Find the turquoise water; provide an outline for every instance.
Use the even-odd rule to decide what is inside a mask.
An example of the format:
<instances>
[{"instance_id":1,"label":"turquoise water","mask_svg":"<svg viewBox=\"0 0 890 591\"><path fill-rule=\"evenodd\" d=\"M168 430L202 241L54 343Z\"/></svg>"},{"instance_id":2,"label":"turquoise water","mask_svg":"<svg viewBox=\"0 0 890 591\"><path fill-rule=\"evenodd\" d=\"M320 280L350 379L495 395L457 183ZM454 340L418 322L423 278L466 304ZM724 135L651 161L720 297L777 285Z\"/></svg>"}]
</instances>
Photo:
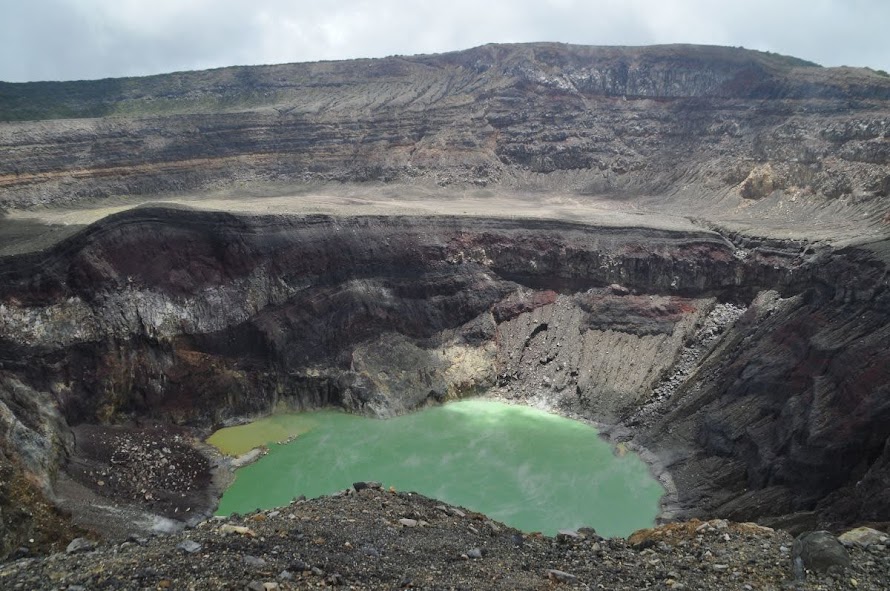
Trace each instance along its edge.
<instances>
[{"instance_id":1,"label":"turquoise water","mask_svg":"<svg viewBox=\"0 0 890 591\"><path fill-rule=\"evenodd\" d=\"M236 480L223 496L217 514L225 515L285 505L298 495L310 497L331 494L361 480L376 480L402 491L414 491L485 514L521 530L553 534L559 529L590 526L605 536L625 535L653 524L663 489L639 457L630 453L617 456L589 425L526 407L481 400L460 401L389 420L371 419L334 411L322 411L269 417L277 434L283 429L300 434L291 444L270 444L270 453L257 462L236 471ZM227 438L239 439L238 426L215 433L214 444L224 446ZM250 428L255 433L263 431L255 422Z\"/></svg>"}]
</instances>

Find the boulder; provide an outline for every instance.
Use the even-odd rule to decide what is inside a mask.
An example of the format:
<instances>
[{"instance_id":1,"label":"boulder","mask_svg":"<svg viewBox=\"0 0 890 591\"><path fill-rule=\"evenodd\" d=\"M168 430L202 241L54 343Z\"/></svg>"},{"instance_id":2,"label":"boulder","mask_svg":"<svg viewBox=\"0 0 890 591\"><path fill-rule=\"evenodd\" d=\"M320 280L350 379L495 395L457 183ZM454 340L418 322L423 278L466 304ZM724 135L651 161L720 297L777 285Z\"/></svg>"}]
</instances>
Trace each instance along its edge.
<instances>
[{"instance_id":1,"label":"boulder","mask_svg":"<svg viewBox=\"0 0 890 591\"><path fill-rule=\"evenodd\" d=\"M886 543L888 539L888 534L868 527L860 527L847 531L839 536L838 540L846 546L858 545L864 547L866 547L872 544Z\"/></svg>"},{"instance_id":2,"label":"boulder","mask_svg":"<svg viewBox=\"0 0 890 591\"><path fill-rule=\"evenodd\" d=\"M815 531L801 534L796 538L792 547L792 561L798 571L801 567L806 570L821 573L835 572L850 567L850 558L846 549L836 537L827 531Z\"/></svg>"}]
</instances>

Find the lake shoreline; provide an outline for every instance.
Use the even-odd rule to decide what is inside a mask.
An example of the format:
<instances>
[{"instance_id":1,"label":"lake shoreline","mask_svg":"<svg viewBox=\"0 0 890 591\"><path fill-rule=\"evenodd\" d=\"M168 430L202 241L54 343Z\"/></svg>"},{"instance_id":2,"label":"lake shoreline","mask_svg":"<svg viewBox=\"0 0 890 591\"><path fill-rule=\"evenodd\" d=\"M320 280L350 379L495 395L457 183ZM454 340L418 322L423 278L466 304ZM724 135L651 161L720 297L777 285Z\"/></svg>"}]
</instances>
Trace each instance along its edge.
<instances>
[{"instance_id":1,"label":"lake shoreline","mask_svg":"<svg viewBox=\"0 0 890 591\"><path fill-rule=\"evenodd\" d=\"M400 489L415 490L451 503L464 504L503 522L518 519L513 526L534 531L551 528L547 523L560 524L555 530L593 524L624 536L641 527L648 527L663 521L663 500L668 491L662 478L653 478L652 467L633 442L619 442L609 437L603 426L573 413L562 412L538 402L510 400L492 393L451 402L484 404L497 403L507 407L527 408L531 414L482 408L458 411L468 414L461 418L447 413L420 419L421 413L411 412L391 420L403 422L399 430L378 430L370 423L365 426L335 418L339 415L359 419L363 417L334 407L332 439L341 443L319 450L308 440L301 451L284 452L275 446L272 453L309 453L313 463L323 456L331 467L344 461L367 447L382 446L382 455L364 456L343 468L324 493L310 487L328 478L327 469L313 473L312 463L305 466L308 481L293 488L293 496L324 496L349 487L353 481L375 479ZM289 484L269 481L258 491L255 484L243 484L227 504L222 498L216 514L245 511L237 505L247 499L265 509L283 501ZM616 509L626 495L618 491L644 474L647 481L632 485L636 502L657 493L652 522L634 523L637 507ZM591 431L542 426L537 413L586 425ZM485 486L501 486L474 501L475 488L462 483L489 473ZM576 506L579 489L601 495L597 505L610 510L597 513L586 503ZM249 469L251 483L259 482L268 467ZM276 474L284 474L290 464L283 458L275 458ZM635 452L632 463L614 463L624 456L623 450ZM342 447L342 428L357 440ZM591 464L590 469L579 463L578 449L585 455ZM505 420L497 430L486 429L492 420ZM442 483L428 476L445 469ZM277 413L254 419L260 421L277 416L301 413ZM233 475L238 463L229 460L226 467ZM398 441L405 438L404 428L419 430L407 432L408 447ZM522 526L522 519L533 519L535 526ZM435 411L447 405L437 405L418 410ZM617 524L630 518L633 525L628 528ZM489 499L498 499L498 509L490 505ZM427 440L427 430L440 435ZM323 412L316 419L327 425ZM609 446L602 449L597 441ZM498 446L509 445L506 451Z\"/></svg>"}]
</instances>

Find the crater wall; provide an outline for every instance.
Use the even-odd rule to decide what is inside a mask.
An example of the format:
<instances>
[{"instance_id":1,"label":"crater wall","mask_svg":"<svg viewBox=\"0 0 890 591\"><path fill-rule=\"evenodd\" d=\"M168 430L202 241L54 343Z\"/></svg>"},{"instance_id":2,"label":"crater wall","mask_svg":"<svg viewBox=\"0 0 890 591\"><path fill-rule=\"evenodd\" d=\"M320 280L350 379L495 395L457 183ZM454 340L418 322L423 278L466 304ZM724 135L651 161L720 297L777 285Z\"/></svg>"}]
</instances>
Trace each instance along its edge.
<instances>
[{"instance_id":1,"label":"crater wall","mask_svg":"<svg viewBox=\"0 0 890 591\"><path fill-rule=\"evenodd\" d=\"M117 80L1 85L0 96L0 205L11 207L87 202L106 197L228 190L254 191L263 186L281 189L307 183L375 182L468 187L518 187L598 195L676 197L695 200L692 211L711 206L718 195L757 202L777 192L805 203L855 196L862 207L889 191L890 80L864 68L823 68L794 58L734 48L683 46L627 48L587 47L544 43L523 45L494 45L440 55L224 69Z\"/></svg>"},{"instance_id":2,"label":"crater wall","mask_svg":"<svg viewBox=\"0 0 890 591\"><path fill-rule=\"evenodd\" d=\"M332 405L383 416L490 389L517 400L539 400L606 425L616 440L629 439L653 452L656 467L672 477L678 489L666 507L666 516L719 515L742 519L793 519L824 525L879 518L889 509L883 491L887 481L887 271L874 252L860 248L839 252L792 243L745 244L745 251L713 231L678 232L648 228L607 228L561 222L432 217L249 216L148 208L111 216L49 250L0 260L0 373L6 405L14 404L13 387L27 389L61 409L55 420L18 406L14 416L53 443L39 461L24 455L16 461L52 490L52 469L72 450L67 425L151 420L205 428L237 416ZM738 310L715 325L727 309Z\"/></svg>"}]
</instances>

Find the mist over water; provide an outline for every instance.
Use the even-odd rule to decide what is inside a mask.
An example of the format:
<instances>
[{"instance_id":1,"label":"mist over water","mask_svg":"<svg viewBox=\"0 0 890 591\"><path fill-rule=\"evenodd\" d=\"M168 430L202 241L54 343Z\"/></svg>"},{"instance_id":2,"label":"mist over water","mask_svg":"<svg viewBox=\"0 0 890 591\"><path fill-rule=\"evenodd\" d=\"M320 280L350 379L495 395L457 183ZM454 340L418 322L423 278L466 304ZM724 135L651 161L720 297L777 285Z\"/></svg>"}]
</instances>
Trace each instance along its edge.
<instances>
[{"instance_id":1,"label":"mist over water","mask_svg":"<svg viewBox=\"0 0 890 591\"><path fill-rule=\"evenodd\" d=\"M258 462L238 470L234 484L225 492L217 513L222 515L284 505L300 494L310 497L331 494L361 480L376 480L402 491L414 491L480 512L519 529L554 534L558 529L591 526L604 536L625 535L654 523L663 489L639 457L629 453L619 458L591 426L531 408L481 400L456 402L385 421L330 411L271 416L276 434L286 431L301 434L288 445L270 444L270 453ZM219 431L210 441L224 449L227 438L240 438L237 427ZM263 433L262 420L248 426L255 433Z\"/></svg>"}]
</instances>

